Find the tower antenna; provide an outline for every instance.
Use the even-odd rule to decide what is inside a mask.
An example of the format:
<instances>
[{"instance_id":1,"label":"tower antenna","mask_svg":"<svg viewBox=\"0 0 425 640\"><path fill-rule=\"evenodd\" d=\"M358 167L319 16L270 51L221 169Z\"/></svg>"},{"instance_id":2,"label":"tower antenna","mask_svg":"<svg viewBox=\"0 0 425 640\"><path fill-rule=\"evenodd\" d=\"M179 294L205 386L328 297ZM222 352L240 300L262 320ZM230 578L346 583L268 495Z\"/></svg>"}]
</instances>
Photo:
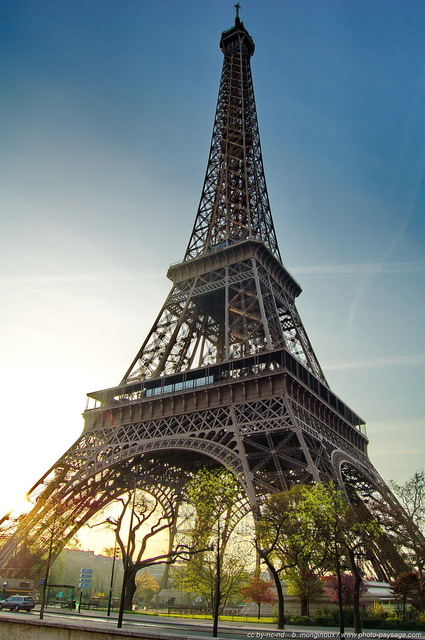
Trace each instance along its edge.
<instances>
[{"instance_id":1,"label":"tower antenna","mask_svg":"<svg viewBox=\"0 0 425 640\"><path fill-rule=\"evenodd\" d=\"M234 6L236 10L236 21L239 21L239 10L241 9L241 5L238 3L237 2Z\"/></svg>"}]
</instances>

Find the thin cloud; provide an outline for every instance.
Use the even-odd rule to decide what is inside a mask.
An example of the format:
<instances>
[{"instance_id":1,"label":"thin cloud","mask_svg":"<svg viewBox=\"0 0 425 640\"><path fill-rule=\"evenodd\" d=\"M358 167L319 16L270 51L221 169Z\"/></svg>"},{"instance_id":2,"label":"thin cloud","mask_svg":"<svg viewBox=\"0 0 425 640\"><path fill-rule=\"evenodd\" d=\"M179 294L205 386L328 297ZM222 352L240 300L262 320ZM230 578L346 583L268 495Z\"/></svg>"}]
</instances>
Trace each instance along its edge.
<instances>
[{"instance_id":1,"label":"thin cloud","mask_svg":"<svg viewBox=\"0 0 425 640\"><path fill-rule=\"evenodd\" d=\"M112 286L146 286L146 284L151 284L157 286L160 280L165 280L164 273L154 271L144 272L119 272L111 273L105 272L87 273L68 275L62 274L51 276L38 276L6 277L0 278L0 286L5 289L34 290L70 289L75 289L108 288Z\"/></svg>"},{"instance_id":2,"label":"thin cloud","mask_svg":"<svg viewBox=\"0 0 425 640\"><path fill-rule=\"evenodd\" d=\"M425 272L425 261L417 261L415 262L372 263L325 265L292 268L290 272L299 277L309 278L330 277L357 277L381 275L406 274Z\"/></svg>"},{"instance_id":3,"label":"thin cloud","mask_svg":"<svg viewBox=\"0 0 425 640\"><path fill-rule=\"evenodd\" d=\"M424 365L425 363L425 354L416 354L414 355L408 355L389 358L377 358L364 360L360 360L356 362L342 363L332 363L324 365L324 369L328 371L335 370L372 369L370 368L390 367Z\"/></svg>"},{"instance_id":4,"label":"thin cloud","mask_svg":"<svg viewBox=\"0 0 425 640\"><path fill-rule=\"evenodd\" d=\"M38 285L83 284L92 284L139 283L148 280L165 279L164 271L120 271L118 272L95 272L91 273L43 275L7 277L0 278L0 286L13 288L21 286ZM357 277L380 274L384 275L417 273L425 271L425 260L416 262L370 263L325 265L294 267L290 269L292 274L306 278L333 277Z\"/></svg>"}]
</instances>

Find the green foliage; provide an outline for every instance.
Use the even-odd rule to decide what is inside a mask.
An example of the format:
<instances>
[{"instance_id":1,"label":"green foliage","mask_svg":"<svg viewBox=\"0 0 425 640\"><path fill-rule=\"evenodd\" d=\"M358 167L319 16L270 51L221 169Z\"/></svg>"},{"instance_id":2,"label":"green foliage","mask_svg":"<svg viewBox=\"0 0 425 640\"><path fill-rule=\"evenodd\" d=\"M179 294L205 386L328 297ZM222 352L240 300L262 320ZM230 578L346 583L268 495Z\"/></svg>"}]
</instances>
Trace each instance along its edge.
<instances>
[{"instance_id":1,"label":"green foliage","mask_svg":"<svg viewBox=\"0 0 425 640\"><path fill-rule=\"evenodd\" d=\"M294 486L288 491L271 496L264 507L258 530L258 544L262 558L272 564L277 573L285 574L293 570L299 572L298 578L302 583L302 573L306 576L333 571L340 577L343 568L349 566L355 578L354 604L355 608L355 631L360 632L360 609L359 602L361 587L361 576L355 556L366 548L381 535L380 527L360 500L350 505L345 494L333 483L318 483L313 485ZM340 631L343 631L343 608L342 592L339 584L338 595L340 615ZM302 614L308 613L308 601L311 596L307 591L302 600ZM309 586L309 580L306 580L305 588Z\"/></svg>"},{"instance_id":2,"label":"green foliage","mask_svg":"<svg viewBox=\"0 0 425 640\"><path fill-rule=\"evenodd\" d=\"M290 595L294 595L301 599L313 600L322 596L324 589L323 583L315 572L307 565L300 563L299 565L290 568L284 573L284 577L287 584L287 593Z\"/></svg>"},{"instance_id":3,"label":"green foliage","mask_svg":"<svg viewBox=\"0 0 425 640\"><path fill-rule=\"evenodd\" d=\"M205 546L213 535L215 543L217 535L217 526L220 526L221 545L223 550L231 531L234 528L238 513L238 498L240 494L240 487L234 476L224 468L212 469L203 468L198 471L187 487L187 496L190 503L195 508L196 514L195 524L191 533L192 540L195 545Z\"/></svg>"},{"instance_id":4,"label":"green foliage","mask_svg":"<svg viewBox=\"0 0 425 640\"><path fill-rule=\"evenodd\" d=\"M287 491L271 495L264 506L258 528L257 538L259 547L264 549L279 571L283 571L301 565L312 569L317 566L323 565L324 551L324 546L319 544L318 531L315 520L310 517L311 511L311 504L315 499L316 488L320 485L305 486L297 485Z\"/></svg>"},{"instance_id":5,"label":"green foliage","mask_svg":"<svg viewBox=\"0 0 425 640\"><path fill-rule=\"evenodd\" d=\"M289 617L288 622L288 623L294 625L308 626L313 624L313 622L308 616L300 615L296 615Z\"/></svg>"},{"instance_id":6,"label":"green foliage","mask_svg":"<svg viewBox=\"0 0 425 640\"><path fill-rule=\"evenodd\" d=\"M173 571L174 585L185 593L195 596L201 596L209 608L213 608L217 573L216 553L212 550L201 555L194 556L190 561L175 567ZM220 592L221 609L225 604L240 593L241 589L249 580L249 575L246 569L245 559L235 554L226 554L221 563L220 570L221 577Z\"/></svg>"},{"instance_id":7,"label":"green foliage","mask_svg":"<svg viewBox=\"0 0 425 640\"><path fill-rule=\"evenodd\" d=\"M366 614L367 617L375 619L384 619L388 616L383 606L380 602L373 602L372 606L367 609Z\"/></svg>"},{"instance_id":8,"label":"green foliage","mask_svg":"<svg viewBox=\"0 0 425 640\"><path fill-rule=\"evenodd\" d=\"M195 510L194 524L190 533L191 546L195 549L205 549L189 561L175 568L174 575L175 585L187 593L201 595L212 609L216 604L223 608L228 600L239 593L241 588L249 579L246 567L246 555L238 554L237 549L233 549L231 554L226 551L230 537L241 517L239 505L241 494L240 486L234 476L224 468L214 469L202 468L196 474L186 488L188 500Z\"/></svg>"}]
</instances>

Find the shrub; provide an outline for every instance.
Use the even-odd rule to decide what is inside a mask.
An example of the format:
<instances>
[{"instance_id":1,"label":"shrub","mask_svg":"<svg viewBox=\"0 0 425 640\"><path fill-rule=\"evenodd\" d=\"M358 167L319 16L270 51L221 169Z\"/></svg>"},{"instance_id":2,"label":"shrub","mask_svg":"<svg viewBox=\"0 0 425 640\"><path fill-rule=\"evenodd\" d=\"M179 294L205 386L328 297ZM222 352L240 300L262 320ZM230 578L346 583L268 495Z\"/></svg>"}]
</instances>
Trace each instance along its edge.
<instances>
[{"instance_id":1,"label":"shrub","mask_svg":"<svg viewBox=\"0 0 425 640\"><path fill-rule=\"evenodd\" d=\"M365 612L365 618L374 619L384 619L388 616L383 606L380 602L374 602L371 607L368 608Z\"/></svg>"},{"instance_id":2,"label":"shrub","mask_svg":"<svg viewBox=\"0 0 425 640\"><path fill-rule=\"evenodd\" d=\"M298 615L294 615L289 618L288 622L289 624L298 625L310 625L314 623L311 619L306 616Z\"/></svg>"}]
</instances>

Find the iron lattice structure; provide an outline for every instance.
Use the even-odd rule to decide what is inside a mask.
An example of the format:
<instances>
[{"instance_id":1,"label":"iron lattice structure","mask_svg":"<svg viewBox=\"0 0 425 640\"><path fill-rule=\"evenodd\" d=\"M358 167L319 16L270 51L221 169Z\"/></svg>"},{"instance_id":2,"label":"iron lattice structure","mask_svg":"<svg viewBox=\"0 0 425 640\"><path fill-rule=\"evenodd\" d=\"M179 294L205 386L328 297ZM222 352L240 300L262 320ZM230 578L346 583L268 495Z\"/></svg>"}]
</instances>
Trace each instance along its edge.
<instances>
[{"instance_id":1,"label":"iron lattice structure","mask_svg":"<svg viewBox=\"0 0 425 640\"><path fill-rule=\"evenodd\" d=\"M183 261L169 268L167 276L172 282L171 290L151 330L119 386L87 394L94 404L84 412L85 426L82 435L31 490L35 505L0 550L0 565L19 566L29 551L32 557L41 557L49 539L43 523L57 515L57 552L93 514L123 492L131 484L130 473L138 469L139 485L156 496L167 510L178 499L184 483L202 461L225 466L239 478L245 501L243 508L257 512L262 497L297 483L309 483L332 479L345 488L348 484L363 496L376 491L393 505L394 499L368 458L364 421L331 391L311 345L294 302L302 289L282 264L271 214L264 173L250 65L255 43L237 16L234 27L223 33L220 42L224 60L207 170L193 230ZM400 559L387 544L376 551L388 576L400 570Z\"/></svg>"}]
</instances>

